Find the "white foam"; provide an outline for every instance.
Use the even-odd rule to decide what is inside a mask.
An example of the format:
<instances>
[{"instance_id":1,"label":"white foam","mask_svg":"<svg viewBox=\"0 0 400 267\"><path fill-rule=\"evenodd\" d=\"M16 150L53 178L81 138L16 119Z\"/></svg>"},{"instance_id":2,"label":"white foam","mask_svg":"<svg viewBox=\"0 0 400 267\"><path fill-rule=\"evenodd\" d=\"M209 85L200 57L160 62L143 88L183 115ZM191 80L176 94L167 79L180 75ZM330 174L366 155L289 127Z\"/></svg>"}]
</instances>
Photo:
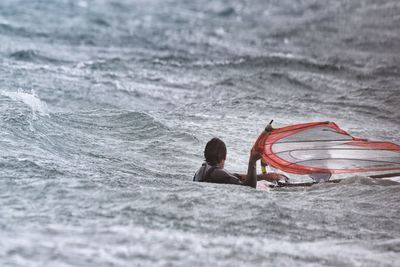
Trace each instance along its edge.
<instances>
[{"instance_id":1,"label":"white foam","mask_svg":"<svg viewBox=\"0 0 400 267\"><path fill-rule=\"evenodd\" d=\"M78 6L82 8L87 8L88 6L88 2L83 0L82 0L78 2Z\"/></svg>"},{"instance_id":2,"label":"white foam","mask_svg":"<svg viewBox=\"0 0 400 267\"><path fill-rule=\"evenodd\" d=\"M0 91L1 94L10 98L15 101L19 101L24 103L32 109L32 111L33 115L38 114L42 116L49 116L49 111L46 103L39 98L36 94L34 90L31 90L31 93L25 93L20 88L17 92L4 91L4 90Z\"/></svg>"}]
</instances>

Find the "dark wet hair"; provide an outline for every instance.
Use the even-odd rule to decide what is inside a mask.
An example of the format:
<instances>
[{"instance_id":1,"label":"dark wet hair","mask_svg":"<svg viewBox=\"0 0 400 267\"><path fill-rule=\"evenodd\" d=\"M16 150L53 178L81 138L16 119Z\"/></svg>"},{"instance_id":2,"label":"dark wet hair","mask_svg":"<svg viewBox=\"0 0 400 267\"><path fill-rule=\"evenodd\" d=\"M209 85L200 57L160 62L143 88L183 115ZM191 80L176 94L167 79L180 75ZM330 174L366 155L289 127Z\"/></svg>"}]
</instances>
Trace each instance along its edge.
<instances>
[{"instance_id":1,"label":"dark wet hair","mask_svg":"<svg viewBox=\"0 0 400 267\"><path fill-rule=\"evenodd\" d=\"M221 139L217 138L212 138L206 145L204 152L205 161L209 164L213 166L221 162L221 161L226 159L227 150L225 144Z\"/></svg>"}]
</instances>

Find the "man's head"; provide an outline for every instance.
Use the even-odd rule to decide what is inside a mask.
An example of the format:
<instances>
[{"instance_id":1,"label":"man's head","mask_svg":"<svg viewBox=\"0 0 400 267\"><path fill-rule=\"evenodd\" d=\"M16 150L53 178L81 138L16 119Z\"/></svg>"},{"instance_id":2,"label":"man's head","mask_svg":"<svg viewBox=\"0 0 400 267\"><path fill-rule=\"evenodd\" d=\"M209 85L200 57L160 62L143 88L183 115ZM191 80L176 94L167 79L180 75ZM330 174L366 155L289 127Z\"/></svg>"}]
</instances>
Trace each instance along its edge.
<instances>
[{"instance_id":1,"label":"man's head","mask_svg":"<svg viewBox=\"0 0 400 267\"><path fill-rule=\"evenodd\" d=\"M204 156L207 163L214 166L221 163L223 164L226 158L227 151L226 146L224 142L218 138L212 138L206 145L204 152Z\"/></svg>"}]
</instances>

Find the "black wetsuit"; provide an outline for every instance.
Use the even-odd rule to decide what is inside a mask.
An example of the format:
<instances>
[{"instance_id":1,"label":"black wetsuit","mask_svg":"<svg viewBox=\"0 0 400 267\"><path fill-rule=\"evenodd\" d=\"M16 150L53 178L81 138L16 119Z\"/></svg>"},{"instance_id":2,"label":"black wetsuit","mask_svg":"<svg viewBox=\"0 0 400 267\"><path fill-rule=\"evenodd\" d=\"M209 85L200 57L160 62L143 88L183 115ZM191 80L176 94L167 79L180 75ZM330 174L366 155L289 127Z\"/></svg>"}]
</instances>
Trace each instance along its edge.
<instances>
[{"instance_id":1,"label":"black wetsuit","mask_svg":"<svg viewBox=\"0 0 400 267\"><path fill-rule=\"evenodd\" d=\"M236 184L241 185L250 186L255 188L257 184L256 169L255 170L256 163L250 161L249 163L247 175L247 180L243 182L239 179L240 175L236 174L232 174L225 170L217 166L212 166L205 162L199 169L196 173L194 177L193 181L204 182L218 183L231 184Z\"/></svg>"}]
</instances>

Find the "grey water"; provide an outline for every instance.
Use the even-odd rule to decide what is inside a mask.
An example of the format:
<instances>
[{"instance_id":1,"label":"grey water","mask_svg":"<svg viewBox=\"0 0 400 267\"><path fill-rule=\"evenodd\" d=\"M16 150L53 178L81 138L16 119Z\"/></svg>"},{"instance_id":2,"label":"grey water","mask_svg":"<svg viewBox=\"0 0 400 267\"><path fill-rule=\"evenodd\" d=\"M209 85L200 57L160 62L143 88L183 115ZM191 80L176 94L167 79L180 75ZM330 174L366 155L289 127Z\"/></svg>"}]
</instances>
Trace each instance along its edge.
<instances>
[{"instance_id":1,"label":"grey water","mask_svg":"<svg viewBox=\"0 0 400 267\"><path fill-rule=\"evenodd\" d=\"M194 183L191 178L202 162L205 143L216 135L226 142L228 149L226 168L233 172L245 172L250 148L263 127L273 118L276 126L315 121L333 121L355 136L400 143L400 3L395 0L229 0L180 1L176 0L1 0L0 9L0 266L400 266L400 184L394 181L375 180L355 175L340 183L302 188L259 190L238 186Z\"/></svg>"}]
</instances>

